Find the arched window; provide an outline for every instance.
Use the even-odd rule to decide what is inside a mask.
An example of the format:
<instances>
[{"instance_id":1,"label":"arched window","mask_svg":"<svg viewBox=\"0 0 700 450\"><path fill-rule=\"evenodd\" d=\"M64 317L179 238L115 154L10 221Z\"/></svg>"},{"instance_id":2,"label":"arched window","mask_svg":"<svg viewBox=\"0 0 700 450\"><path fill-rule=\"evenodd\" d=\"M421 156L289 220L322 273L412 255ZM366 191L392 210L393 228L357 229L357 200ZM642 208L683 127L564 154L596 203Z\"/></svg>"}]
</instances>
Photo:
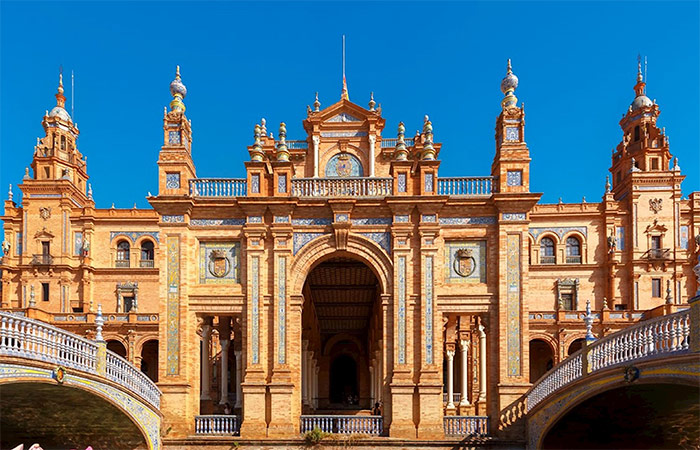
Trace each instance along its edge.
<instances>
[{"instance_id":1,"label":"arched window","mask_svg":"<svg viewBox=\"0 0 700 450\"><path fill-rule=\"evenodd\" d=\"M581 245L579 239L575 237L568 237L566 240L566 264L581 264Z\"/></svg>"},{"instance_id":2,"label":"arched window","mask_svg":"<svg viewBox=\"0 0 700 450\"><path fill-rule=\"evenodd\" d=\"M152 241L148 240L144 240L141 245L141 254L140 267L147 267L149 268L154 267L154 245Z\"/></svg>"},{"instance_id":3,"label":"arched window","mask_svg":"<svg viewBox=\"0 0 700 450\"><path fill-rule=\"evenodd\" d=\"M117 244L116 267L130 267L130 244L126 240L122 240Z\"/></svg>"},{"instance_id":4,"label":"arched window","mask_svg":"<svg viewBox=\"0 0 700 450\"><path fill-rule=\"evenodd\" d=\"M555 259L554 242L551 238L545 237L540 240L540 264L555 264L556 260Z\"/></svg>"}]
</instances>

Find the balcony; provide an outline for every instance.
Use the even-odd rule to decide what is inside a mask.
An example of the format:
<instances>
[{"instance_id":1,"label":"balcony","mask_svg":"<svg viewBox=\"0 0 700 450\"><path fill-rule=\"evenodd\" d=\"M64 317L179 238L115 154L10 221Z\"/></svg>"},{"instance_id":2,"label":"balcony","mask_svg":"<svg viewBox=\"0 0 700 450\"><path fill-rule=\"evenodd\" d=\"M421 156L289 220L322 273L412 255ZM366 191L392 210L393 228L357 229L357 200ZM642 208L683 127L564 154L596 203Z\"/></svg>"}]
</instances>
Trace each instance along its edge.
<instances>
[{"instance_id":1,"label":"balcony","mask_svg":"<svg viewBox=\"0 0 700 450\"><path fill-rule=\"evenodd\" d=\"M139 266L142 268L153 268L154 266L154 260L148 260L142 259L141 261L140 259Z\"/></svg>"},{"instance_id":2,"label":"balcony","mask_svg":"<svg viewBox=\"0 0 700 450\"><path fill-rule=\"evenodd\" d=\"M303 197L383 197L393 195L393 178L381 178L359 177L356 178L304 178L291 180L292 196Z\"/></svg>"},{"instance_id":3,"label":"balcony","mask_svg":"<svg viewBox=\"0 0 700 450\"><path fill-rule=\"evenodd\" d=\"M581 255L568 255L565 260L566 262L566 264L580 264L582 263L582 259Z\"/></svg>"},{"instance_id":4,"label":"balcony","mask_svg":"<svg viewBox=\"0 0 700 450\"><path fill-rule=\"evenodd\" d=\"M460 196L484 196L491 195L492 191L492 187L493 177L449 177L441 178L440 176L437 180L437 191L438 195Z\"/></svg>"},{"instance_id":5,"label":"balcony","mask_svg":"<svg viewBox=\"0 0 700 450\"><path fill-rule=\"evenodd\" d=\"M650 249L642 255L642 259L654 260L659 261L659 260L663 261L673 259L669 248L657 248L655 249Z\"/></svg>"},{"instance_id":6,"label":"balcony","mask_svg":"<svg viewBox=\"0 0 700 450\"><path fill-rule=\"evenodd\" d=\"M45 254L34 254L36 255L32 255L32 259L30 263L32 265L52 265L53 263L53 258L51 255Z\"/></svg>"},{"instance_id":7,"label":"balcony","mask_svg":"<svg viewBox=\"0 0 700 450\"><path fill-rule=\"evenodd\" d=\"M301 433L305 433L314 429L318 428L327 433L348 434L381 435L383 431L383 416L342 415L301 415Z\"/></svg>"},{"instance_id":8,"label":"balcony","mask_svg":"<svg viewBox=\"0 0 700 450\"><path fill-rule=\"evenodd\" d=\"M130 266L130 261L127 259L121 260L123 259L119 259L115 260L115 267L118 268L129 268Z\"/></svg>"},{"instance_id":9,"label":"balcony","mask_svg":"<svg viewBox=\"0 0 700 450\"><path fill-rule=\"evenodd\" d=\"M238 197L243 197L247 195L247 179L241 179L207 178L189 179L190 196L194 197L215 198Z\"/></svg>"},{"instance_id":10,"label":"balcony","mask_svg":"<svg viewBox=\"0 0 700 450\"><path fill-rule=\"evenodd\" d=\"M540 264L545 265L551 265L556 264L556 257L554 256L545 256L541 255L540 258Z\"/></svg>"},{"instance_id":11,"label":"balcony","mask_svg":"<svg viewBox=\"0 0 700 450\"><path fill-rule=\"evenodd\" d=\"M234 415L200 415L195 417L195 435L237 435L240 431L240 421L238 416Z\"/></svg>"}]
</instances>

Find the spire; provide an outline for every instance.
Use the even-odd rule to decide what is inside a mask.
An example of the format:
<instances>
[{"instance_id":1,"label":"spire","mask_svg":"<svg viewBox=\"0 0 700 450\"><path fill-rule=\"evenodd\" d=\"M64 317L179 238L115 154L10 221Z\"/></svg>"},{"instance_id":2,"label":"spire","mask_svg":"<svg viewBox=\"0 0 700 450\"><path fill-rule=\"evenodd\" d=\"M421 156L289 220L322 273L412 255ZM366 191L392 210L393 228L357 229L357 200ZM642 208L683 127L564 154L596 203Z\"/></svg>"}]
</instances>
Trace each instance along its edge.
<instances>
[{"instance_id":1,"label":"spire","mask_svg":"<svg viewBox=\"0 0 700 450\"><path fill-rule=\"evenodd\" d=\"M59 83L58 87L57 92L55 95L57 102L57 106L62 107L60 108L65 108L65 103L66 99L64 95L64 91L62 75L62 68L59 74Z\"/></svg>"},{"instance_id":2,"label":"spire","mask_svg":"<svg viewBox=\"0 0 700 450\"><path fill-rule=\"evenodd\" d=\"M408 155L408 151L407 151L404 138L405 132L405 127L403 123L404 122L400 122L398 126L397 142L394 154L394 158L397 160L406 160Z\"/></svg>"},{"instance_id":3,"label":"spire","mask_svg":"<svg viewBox=\"0 0 700 450\"><path fill-rule=\"evenodd\" d=\"M276 157L277 161L289 161L290 156L286 142L286 124L281 121L279 129L279 140L277 148Z\"/></svg>"},{"instance_id":4,"label":"spire","mask_svg":"<svg viewBox=\"0 0 700 450\"><path fill-rule=\"evenodd\" d=\"M180 68L178 64L176 67L176 75L174 80L170 84L170 91L173 99L170 103L171 111L178 111L184 113L186 108L183 102L184 97L186 96L187 92L186 86L182 83L180 73Z\"/></svg>"},{"instance_id":5,"label":"spire","mask_svg":"<svg viewBox=\"0 0 700 450\"><path fill-rule=\"evenodd\" d=\"M374 101L373 92L371 92L369 106L369 110L371 111L375 111L375 108L376 102Z\"/></svg>"},{"instance_id":6,"label":"spire","mask_svg":"<svg viewBox=\"0 0 700 450\"><path fill-rule=\"evenodd\" d=\"M318 97L318 92L316 92L315 95L315 100L313 104L314 110L316 112L320 111L320 108L321 104Z\"/></svg>"},{"instance_id":7,"label":"spire","mask_svg":"<svg viewBox=\"0 0 700 450\"><path fill-rule=\"evenodd\" d=\"M433 127L428 115L425 115L424 119L423 134L423 143L422 160L434 160L436 155L433 144Z\"/></svg>"},{"instance_id":8,"label":"spire","mask_svg":"<svg viewBox=\"0 0 700 450\"><path fill-rule=\"evenodd\" d=\"M515 89L518 87L518 78L514 75L512 71L511 61L512 60L508 59L507 68L507 72L506 76L502 79L501 84L501 90L504 94L504 98L502 101L502 107L504 108L512 106L516 106L517 98L514 94Z\"/></svg>"},{"instance_id":9,"label":"spire","mask_svg":"<svg viewBox=\"0 0 700 450\"><path fill-rule=\"evenodd\" d=\"M345 72L345 35L343 35L342 42L342 66L343 84L341 96L341 99L348 100L349 102L349 96L346 79Z\"/></svg>"}]
</instances>

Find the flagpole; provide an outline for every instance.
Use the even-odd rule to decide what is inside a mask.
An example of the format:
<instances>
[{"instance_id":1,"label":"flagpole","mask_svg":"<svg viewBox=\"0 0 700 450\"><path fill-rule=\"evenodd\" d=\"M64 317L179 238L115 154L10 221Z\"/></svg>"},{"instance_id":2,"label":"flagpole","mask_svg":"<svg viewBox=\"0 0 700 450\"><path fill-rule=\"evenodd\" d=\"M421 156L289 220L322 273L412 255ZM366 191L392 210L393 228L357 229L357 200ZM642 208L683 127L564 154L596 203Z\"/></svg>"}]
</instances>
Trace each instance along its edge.
<instances>
[{"instance_id":1,"label":"flagpole","mask_svg":"<svg viewBox=\"0 0 700 450\"><path fill-rule=\"evenodd\" d=\"M71 74L71 117L73 121L74 123L75 121L74 108L74 72L72 69Z\"/></svg>"}]
</instances>

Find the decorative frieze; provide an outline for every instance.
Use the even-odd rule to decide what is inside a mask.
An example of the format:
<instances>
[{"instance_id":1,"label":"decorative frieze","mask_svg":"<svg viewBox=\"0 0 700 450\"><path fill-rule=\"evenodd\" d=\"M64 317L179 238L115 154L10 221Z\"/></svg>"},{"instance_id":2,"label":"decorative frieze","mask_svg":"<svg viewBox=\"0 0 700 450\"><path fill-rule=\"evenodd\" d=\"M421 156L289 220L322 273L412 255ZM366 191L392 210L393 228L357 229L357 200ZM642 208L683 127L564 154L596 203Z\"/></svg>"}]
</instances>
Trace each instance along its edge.
<instances>
[{"instance_id":1,"label":"decorative frieze","mask_svg":"<svg viewBox=\"0 0 700 450\"><path fill-rule=\"evenodd\" d=\"M110 241L113 241L117 237L125 237L129 239L133 244L139 239L144 236L148 236L152 238L155 242L159 242L159 231L110 231ZM77 247L77 240L76 242L76 249Z\"/></svg>"},{"instance_id":2,"label":"decorative frieze","mask_svg":"<svg viewBox=\"0 0 700 450\"><path fill-rule=\"evenodd\" d=\"M333 221L329 218L293 218L292 221L292 225L303 226L321 226L330 225Z\"/></svg>"},{"instance_id":3,"label":"decorative frieze","mask_svg":"<svg viewBox=\"0 0 700 450\"><path fill-rule=\"evenodd\" d=\"M288 216L274 216L274 223L290 223L290 217Z\"/></svg>"},{"instance_id":4,"label":"decorative frieze","mask_svg":"<svg viewBox=\"0 0 700 450\"><path fill-rule=\"evenodd\" d=\"M406 364L406 257L401 255L398 259L397 270L398 298L398 334L398 364Z\"/></svg>"},{"instance_id":5,"label":"decorative frieze","mask_svg":"<svg viewBox=\"0 0 700 450\"><path fill-rule=\"evenodd\" d=\"M375 232L373 233L359 233L359 234L368 238L377 243L387 254L391 254L391 234L388 232Z\"/></svg>"},{"instance_id":6,"label":"decorative frieze","mask_svg":"<svg viewBox=\"0 0 700 450\"><path fill-rule=\"evenodd\" d=\"M252 224L253 223L262 223L263 221L263 220L262 216L248 216L247 218L247 222Z\"/></svg>"},{"instance_id":7,"label":"decorative frieze","mask_svg":"<svg viewBox=\"0 0 700 450\"><path fill-rule=\"evenodd\" d=\"M167 236L167 322L166 367L166 374L169 376L178 376L180 372L179 356L180 350L179 310L180 304L180 244L178 236Z\"/></svg>"},{"instance_id":8,"label":"decorative frieze","mask_svg":"<svg viewBox=\"0 0 700 450\"><path fill-rule=\"evenodd\" d=\"M161 215L162 221L162 222L167 223L184 223L184 215L163 215L162 217Z\"/></svg>"},{"instance_id":9,"label":"decorative frieze","mask_svg":"<svg viewBox=\"0 0 700 450\"><path fill-rule=\"evenodd\" d=\"M479 217L440 217L438 222L442 225L491 225L497 222L495 217L491 216L483 216Z\"/></svg>"},{"instance_id":10,"label":"decorative frieze","mask_svg":"<svg viewBox=\"0 0 700 450\"><path fill-rule=\"evenodd\" d=\"M573 227L530 227L529 232L536 241L542 233L548 232L556 234L562 240L565 235L572 231L576 231L580 233L585 237L587 237L587 226L575 226Z\"/></svg>"},{"instance_id":11,"label":"decorative frieze","mask_svg":"<svg viewBox=\"0 0 700 450\"><path fill-rule=\"evenodd\" d=\"M293 233L293 254L296 255L301 248L302 248L312 240L325 234L326 233Z\"/></svg>"},{"instance_id":12,"label":"decorative frieze","mask_svg":"<svg viewBox=\"0 0 700 450\"><path fill-rule=\"evenodd\" d=\"M393 220L389 217L379 217L377 218L354 218L350 220L353 225L391 225Z\"/></svg>"},{"instance_id":13,"label":"decorative frieze","mask_svg":"<svg viewBox=\"0 0 700 450\"><path fill-rule=\"evenodd\" d=\"M434 214L423 214L425 215L421 215L421 220L422 222L433 223L437 222L437 216Z\"/></svg>"},{"instance_id":14,"label":"decorative frieze","mask_svg":"<svg viewBox=\"0 0 700 450\"><path fill-rule=\"evenodd\" d=\"M394 218L394 222L397 223L408 223L410 219L409 216L410 215L395 215Z\"/></svg>"},{"instance_id":15,"label":"decorative frieze","mask_svg":"<svg viewBox=\"0 0 700 450\"><path fill-rule=\"evenodd\" d=\"M193 226L243 226L246 222L246 218L221 218L219 219L190 219L190 225Z\"/></svg>"},{"instance_id":16,"label":"decorative frieze","mask_svg":"<svg viewBox=\"0 0 700 450\"><path fill-rule=\"evenodd\" d=\"M506 277L506 314L507 318L506 322L507 350L507 374L511 377L519 377L521 373L520 309L521 297L520 288L521 282L520 278L521 274L520 242L521 238L520 234L507 234Z\"/></svg>"},{"instance_id":17,"label":"decorative frieze","mask_svg":"<svg viewBox=\"0 0 700 450\"><path fill-rule=\"evenodd\" d=\"M502 213L502 220L507 221L522 221L526 220L526 213Z\"/></svg>"}]
</instances>

